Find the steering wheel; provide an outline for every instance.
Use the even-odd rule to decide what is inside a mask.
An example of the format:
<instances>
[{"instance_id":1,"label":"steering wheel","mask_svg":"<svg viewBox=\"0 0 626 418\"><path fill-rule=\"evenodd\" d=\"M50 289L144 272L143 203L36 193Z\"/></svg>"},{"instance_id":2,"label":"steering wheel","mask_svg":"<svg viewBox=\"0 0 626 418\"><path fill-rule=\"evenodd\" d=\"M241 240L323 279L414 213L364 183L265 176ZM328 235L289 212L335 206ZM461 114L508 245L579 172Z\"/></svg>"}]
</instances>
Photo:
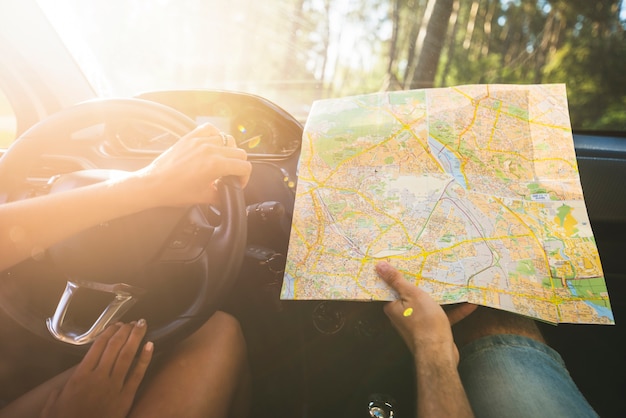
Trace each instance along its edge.
<instances>
[{"instance_id":1,"label":"steering wheel","mask_svg":"<svg viewBox=\"0 0 626 418\"><path fill-rule=\"evenodd\" d=\"M236 179L226 177L217 183L221 207L156 208L95 226L51 247L42 257L24 262L2 273L0 277L0 306L17 322L31 332L51 340L51 333L69 344L63 344L71 351L82 354L93 339L94 327L101 331L107 321L148 319L147 338L160 348L169 347L196 330L215 312L235 281L242 261L246 243L247 223L243 192ZM88 169L61 175L47 192L52 193L84 186L116 176L122 170L135 170L149 163L152 157L144 155L120 155L103 148L103 131L112 126L144 125L180 137L197 126L190 118L172 108L146 100L132 99L107 99L85 102L65 109L40 122L20 136L0 160L0 194L5 201L18 200L33 192L29 180L31 170L49 156L70 156ZM69 296L65 289L71 294L63 307L58 303ZM129 299L132 303L120 302L120 297Z\"/></svg>"}]
</instances>

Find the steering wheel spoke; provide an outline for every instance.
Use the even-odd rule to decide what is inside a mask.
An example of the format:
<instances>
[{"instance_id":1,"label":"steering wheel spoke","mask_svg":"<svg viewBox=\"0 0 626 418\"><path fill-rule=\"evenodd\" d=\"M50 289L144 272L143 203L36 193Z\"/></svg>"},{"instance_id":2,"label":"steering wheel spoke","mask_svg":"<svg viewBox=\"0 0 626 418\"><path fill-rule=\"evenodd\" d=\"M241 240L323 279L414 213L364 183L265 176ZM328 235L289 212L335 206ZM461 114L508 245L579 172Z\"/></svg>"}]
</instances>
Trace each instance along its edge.
<instances>
[{"instance_id":1,"label":"steering wheel spoke","mask_svg":"<svg viewBox=\"0 0 626 418\"><path fill-rule=\"evenodd\" d=\"M118 321L137 301L141 296L145 294L145 290L136 287L121 283L115 284L106 284L94 282L76 282L68 281L65 290L62 295L54 315L46 320L46 324L50 333L58 340L67 343L75 345L81 345L88 344L94 341L98 335L108 326ZM114 296L109 303L89 329L85 331L73 329L66 326L65 319L69 311L72 299L78 295L81 288L90 289L101 292L109 293Z\"/></svg>"},{"instance_id":2,"label":"steering wheel spoke","mask_svg":"<svg viewBox=\"0 0 626 418\"><path fill-rule=\"evenodd\" d=\"M167 244L159 255L159 262L189 262L201 256L205 251L206 247L210 242L216 230L216 226L212 225L204 216L202 210L198 207L193 207L187 213L183 219L169 237Z\"/></svg>"}]
</instances>

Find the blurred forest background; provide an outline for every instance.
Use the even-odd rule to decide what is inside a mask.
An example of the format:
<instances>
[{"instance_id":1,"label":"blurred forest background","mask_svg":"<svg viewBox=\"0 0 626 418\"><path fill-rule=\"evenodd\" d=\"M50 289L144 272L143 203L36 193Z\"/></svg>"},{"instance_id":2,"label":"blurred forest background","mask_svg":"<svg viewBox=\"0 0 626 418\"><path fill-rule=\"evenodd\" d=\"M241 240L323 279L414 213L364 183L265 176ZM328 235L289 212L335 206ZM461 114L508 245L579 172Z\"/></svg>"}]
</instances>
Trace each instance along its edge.
<instances>
[{"instance_id":1,"label":"blurred forest background","mask_svg":"<svg viewBox=\"0 0 626 418\"><path fill-rule=\"evenodd\" d=\"M306 115L307 108L314 99L379 91L480 83L566 83L572 123L576 129L626 131L626 14L622 0L233 0L227 2L214 0L39 0L65 19L60 30L79 23L80 38L90 44L117 94L129 95L139 90L188 87L221 88L257 93L275 101L297 115ZM67 11L77 14L71 20Z\"/></svg>"},{"instance_id":2,"label":"blurred forest background","mask_svg":"<svg viewBox=\"0 0 626 418\"><path fill-rule=\"evenodd\" d=\"M350 2L350 7L344 10L347 31L352 26L362 28L361 38L355 40L354 49L368 50L358 43L365 43L373 56L364 56L362 62L354 62L354 56L338 56L329 68L328 46L333 42L332 36L345 37L343 29L333 34L329 25L337 3L330 0L296 0L295 13L302 18L294 20L290 34L292 45L311 41L310 50L317 54L314 74L326 90L327 97L371 91L437 87L472 83L567 83L572 124L577 128L626 131L626 49L625 24L621 0L520 0L514 1L492 0L362 0ZM312 31L322 35L311 38ZM302 76L307 77L304 64Z\"/></svg>"}]
</instances>

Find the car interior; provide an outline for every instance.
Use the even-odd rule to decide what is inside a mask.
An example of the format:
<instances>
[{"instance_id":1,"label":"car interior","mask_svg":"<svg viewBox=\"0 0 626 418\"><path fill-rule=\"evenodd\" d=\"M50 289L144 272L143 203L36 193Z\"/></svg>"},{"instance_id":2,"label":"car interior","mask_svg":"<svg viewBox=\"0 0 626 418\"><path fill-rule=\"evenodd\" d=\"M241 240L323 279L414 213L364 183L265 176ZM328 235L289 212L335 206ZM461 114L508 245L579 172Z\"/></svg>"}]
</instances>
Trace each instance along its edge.
<instances>
[{"instance_id":1,"label":"car interior","mask_svg":"<svg viewBox=\"0 0 626 418\"><path fill-rule=\"evenodd\" d=\"M306 117L277 100L239 89L200 87L161 88L101 99L53 32L37 1L25 1L0 18L0 117L12 117L14 142L0 144L0 201L7 202L78 187L145 166L197 123L210 122L233 135L238 145L247 150L253 169L249 185L242 191L228 182L220 189L225 203L222 207L160 208L97 226L51 248L43 257L29 260L0 273L0 328L5 362L12 356L25 363L23 375L9 387L3 380L0 400L34 385L79 360L87 346L62 343L51 336L45 319L53 317L69 277L89 276L91 280L113 285L120 282L150 290L150 295L128 309L125 318L144 316L153 327L151 335L165 350L195 330L216 309L226 310L239 319L247 342L253 386L251 408L254 416L283 417L366 417L374 404L392 410L395 417L415 416L415 385L411 355L383 312L383 302L280 300L297 184L299 154ZM562 356L576 384L601 417L624 416L626 379L626 268L623 261L626 232L626 130L574 129L573 136L580 178L611 301L615 325L539 324L545 338ZM95 321L116 291L82 288L59 333L75 339ZM33 27L50 27L36 37ZM4 11L9 1L0 1Z\"/></svg>"}]
</instances>

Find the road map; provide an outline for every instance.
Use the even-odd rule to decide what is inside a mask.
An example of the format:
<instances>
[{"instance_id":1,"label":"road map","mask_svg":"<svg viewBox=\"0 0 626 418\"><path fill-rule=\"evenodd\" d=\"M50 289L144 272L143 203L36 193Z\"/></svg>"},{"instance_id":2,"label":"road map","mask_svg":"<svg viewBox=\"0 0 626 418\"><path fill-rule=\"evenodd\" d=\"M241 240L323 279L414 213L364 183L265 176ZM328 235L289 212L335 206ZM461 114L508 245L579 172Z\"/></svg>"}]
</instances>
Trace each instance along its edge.
<instances>
[{"instance_id":1,"label":"road map","mask_svg":"<svg viewBox=\"0 0 626 418\"><path fill-rule=\"evenodd\" d=\"M582 193L569 118L565 84L547 85L476 85L381 93L315 101L304 129L293 220L281 298L301 300L394 300L396 294L375 274L374 265L383 258L404 273L406 278L433 296L441 305L465 301L513 312L553 323L614 323L599 256Z\"/></svg>"}]
</instances>

